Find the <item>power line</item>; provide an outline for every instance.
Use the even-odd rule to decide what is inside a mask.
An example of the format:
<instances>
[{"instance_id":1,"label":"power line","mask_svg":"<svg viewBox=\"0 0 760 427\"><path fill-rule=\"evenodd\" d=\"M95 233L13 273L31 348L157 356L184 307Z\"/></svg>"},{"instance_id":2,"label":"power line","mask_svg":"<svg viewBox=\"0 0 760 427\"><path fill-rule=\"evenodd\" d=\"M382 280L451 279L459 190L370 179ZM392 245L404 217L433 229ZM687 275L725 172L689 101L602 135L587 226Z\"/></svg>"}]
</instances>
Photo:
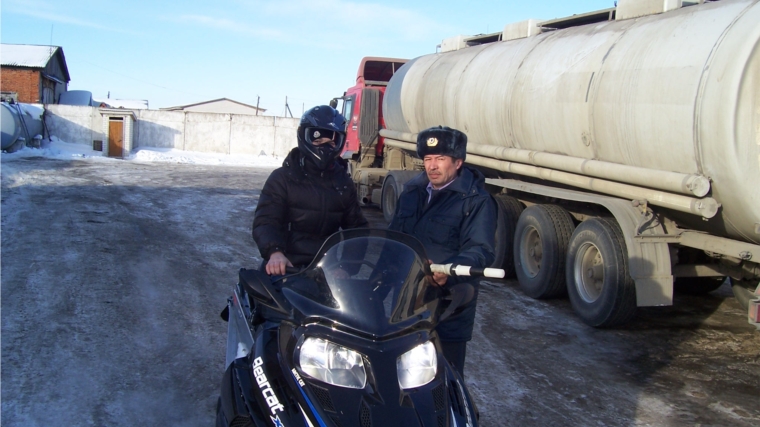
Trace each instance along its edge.
<instances>
[{"instance_id":1,"label":"power line","mask_svg":"<svg viewBox=\"0 0 760 427\"><path fill-rule=\"evenodd\" d=\"M163 86L140 79L106 68L99 65L82 59L77 60L101 69L132 80L145 84L166 90L172 91L188 95L191 95L203 98L207 97L207 95L203 95L191 92L184 91L176 89Z\"/></svg>"}]
</instances>

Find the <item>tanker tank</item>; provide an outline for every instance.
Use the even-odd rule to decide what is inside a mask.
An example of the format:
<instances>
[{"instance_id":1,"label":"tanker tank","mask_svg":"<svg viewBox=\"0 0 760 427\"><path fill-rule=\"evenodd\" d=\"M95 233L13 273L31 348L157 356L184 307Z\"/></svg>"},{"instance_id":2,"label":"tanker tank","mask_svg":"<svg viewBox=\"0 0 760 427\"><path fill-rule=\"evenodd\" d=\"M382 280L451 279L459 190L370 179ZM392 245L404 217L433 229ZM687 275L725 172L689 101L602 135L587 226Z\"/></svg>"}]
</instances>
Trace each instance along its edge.
<instances>
[{"instance_id":1,"label":"tanker tank","mask_svg":"<svg viewBox=\"0 0 760 427\"><path fill-rule=\"evenodd\" d=\"M468 161L473 154L532 164L542 159L559 169L572 163L582 176L604 177L621 185L627 184L659 190L666 195L681 188L703 216L681 214L695 229L760 245L760 10L758 0L723 0L633 19L601 22L551 31L525 38L491 43L419 57L407 63L390 79L382 104L387 130L410 136L430 126L445 125L463 130L469 136Z\"/></svg>"}]
</instances>

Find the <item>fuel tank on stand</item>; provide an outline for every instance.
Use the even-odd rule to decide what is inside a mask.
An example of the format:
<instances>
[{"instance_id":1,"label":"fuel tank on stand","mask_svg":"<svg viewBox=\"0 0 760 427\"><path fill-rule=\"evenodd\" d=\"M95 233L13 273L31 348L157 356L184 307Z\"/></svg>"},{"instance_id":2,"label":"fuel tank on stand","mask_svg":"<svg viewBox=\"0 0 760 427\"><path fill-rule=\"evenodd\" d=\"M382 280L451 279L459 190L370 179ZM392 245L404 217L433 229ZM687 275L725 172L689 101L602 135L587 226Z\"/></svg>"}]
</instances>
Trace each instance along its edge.
<instances>
[{"instance_id":1,"label":"fuel tank on stand","mask_svg":"<svg viewBox=\"0 0 760 427\"><path fill-rule=\"evenodd\" d=\"M693 216L698 227L714 234L760 244L760 5L757 0L727 0L686 7L660 14L560 29L521 39L495 42L416 58L400 69L389 82L382 104L387 129L413 134L431 126L444 125L457 128L468 134L469 147L479 145L512 148L598 161L614 167L620 165L699 176L710 186L708 195L721 204L718 214L708 220Z\"/></svg>"},{"instance_id":2,"label":"fuel tank on stand","mask_svg":"<svg viewBox=\"0 0 760 427\"><path fill-rule=\"evenodd\" d=\"M31 104L11 103L2 102L2 107L0 107L0 126L2 134L1 145L1 150L6 150L10 148L22 137L28 142L32 141L36 137L42 137L43 128L42 117L43 111L42 107Z\"/></svg>"}]
</instances>

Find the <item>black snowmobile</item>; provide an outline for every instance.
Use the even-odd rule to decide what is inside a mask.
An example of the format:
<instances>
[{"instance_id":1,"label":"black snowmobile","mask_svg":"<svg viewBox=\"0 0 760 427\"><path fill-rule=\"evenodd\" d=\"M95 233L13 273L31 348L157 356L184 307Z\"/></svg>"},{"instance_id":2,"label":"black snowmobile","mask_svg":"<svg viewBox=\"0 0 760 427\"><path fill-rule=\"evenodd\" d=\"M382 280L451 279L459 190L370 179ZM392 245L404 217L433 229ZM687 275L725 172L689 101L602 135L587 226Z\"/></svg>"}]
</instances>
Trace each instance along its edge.
<instances>
[{"instance_id":1,"label":"black snowmobile","mask_svg":"<svg viewBox=\"0 0 760 427\"><path fill-rule=\"evenodd\" d=\"M478 412L462 379L443 357L434 326L457 308L474 298L472 285L460 284L447 291L429 281L432 269L461 275L472 274L467 267L429 265L422 245L413 237L392 231L371 229L355 229L339 232L328 238L310 266L302 271L273 280L262 271L241 269L238 283L222 315L228 323L226 366L217 407L216 427L271 426L373 427L396 426L478 426Z\"/></svg>"}]
</instances>

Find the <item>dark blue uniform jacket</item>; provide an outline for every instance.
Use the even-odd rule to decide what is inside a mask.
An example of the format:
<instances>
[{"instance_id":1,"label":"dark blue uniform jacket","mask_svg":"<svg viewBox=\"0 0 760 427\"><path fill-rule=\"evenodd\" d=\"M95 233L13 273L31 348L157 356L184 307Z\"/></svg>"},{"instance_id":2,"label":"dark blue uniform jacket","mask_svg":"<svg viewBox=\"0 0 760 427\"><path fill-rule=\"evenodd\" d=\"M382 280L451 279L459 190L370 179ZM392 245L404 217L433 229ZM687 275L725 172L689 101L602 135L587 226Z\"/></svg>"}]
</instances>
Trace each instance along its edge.
<instances>
[{"instance_id":1,"label":"dark blue uniform jacket","mask_svg":"<svg viewBox=\"0 0 760 427\"><path fill-rule=\"evenodd\" d=\"M494 260L494 246L497 209L494 201L485 188L485 177L478 171L464 166L457 179L444 189L440 190L426 207L428 178L424 172L405 184L405 188L398 201L394 217L388 229L399 231L412 235L421 241L426 250L428 256L433 262L441 264L453 263L483 268L491 265ZM440 324L437 329L442 341L470 341L474 322L476 299L470 304ZM446 286L468 279L450 277ZM473 284L477 286L477 280L473 280Z\"/></svg>"}]
</instances>

